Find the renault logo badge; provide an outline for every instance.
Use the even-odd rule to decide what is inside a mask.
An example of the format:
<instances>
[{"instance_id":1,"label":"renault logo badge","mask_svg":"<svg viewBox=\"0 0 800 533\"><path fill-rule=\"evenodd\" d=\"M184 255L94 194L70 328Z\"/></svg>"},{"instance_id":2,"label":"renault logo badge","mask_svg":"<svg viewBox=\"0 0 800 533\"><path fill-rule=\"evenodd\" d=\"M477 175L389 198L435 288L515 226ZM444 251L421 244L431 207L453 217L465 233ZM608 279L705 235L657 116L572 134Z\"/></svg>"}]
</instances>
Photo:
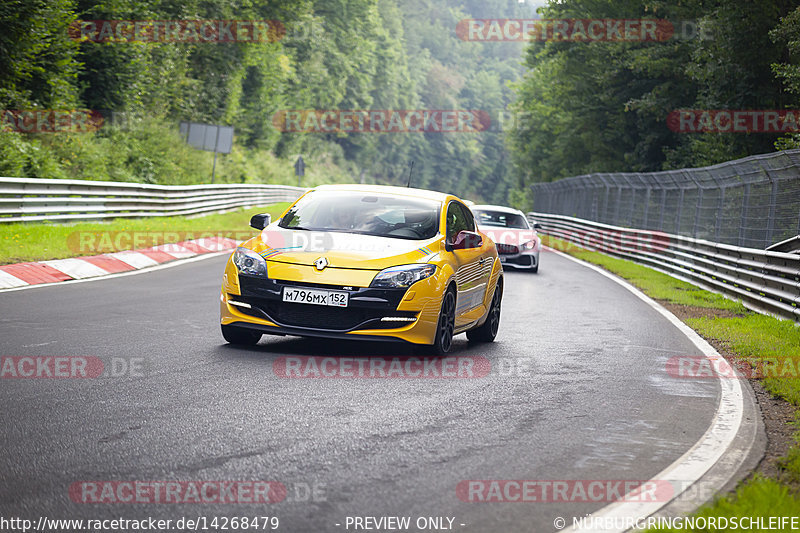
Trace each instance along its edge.
<instances>
[{"instance_id":1,"label":"renault logo badge","mask_svg":"<svg viewBox=\"0 0 800 533\"><path fill-rule=\"evenodd\" d=\"M324 257L320 257L314 261L314 265L317 270L320 271L324 270L328 265L328 260Z\"/></svg>"}]
</instances>

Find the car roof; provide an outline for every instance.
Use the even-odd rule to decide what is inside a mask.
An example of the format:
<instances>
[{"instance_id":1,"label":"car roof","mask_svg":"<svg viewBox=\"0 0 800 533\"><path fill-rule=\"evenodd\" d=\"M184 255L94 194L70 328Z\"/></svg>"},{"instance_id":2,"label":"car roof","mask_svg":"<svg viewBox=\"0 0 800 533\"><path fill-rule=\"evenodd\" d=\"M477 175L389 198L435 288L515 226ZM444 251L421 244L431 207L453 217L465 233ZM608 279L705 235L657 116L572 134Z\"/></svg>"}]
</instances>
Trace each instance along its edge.
<instances>
[{"instance_id":1,"label":"car roof","mask_svg":"<svg viewBox=\"0 0 800 533\"><path fill-rule=\"evenodd\" d=\"M459 199L453 195L435 191L413 188L391 186L375 185L353 184L332 184L330 185L321 185L313 188L313 190L326 191L360 192L365 193L388 194L392 195L409 196L417 198L433 200L443 202L450 198Z\"/></svg>"},{"instance_id":2,"label":"car roof","mask_svg":"<svg viewBox=\"0 0 800 533\"><path fill-rule=\"evenodd\" d=\"M522 211L510 207L495 205L483 204L481 205L476 205L470 206L470 209L475 210L486 210L497 211L505 213L525 215Z\"/></svg>"}]
</instances>

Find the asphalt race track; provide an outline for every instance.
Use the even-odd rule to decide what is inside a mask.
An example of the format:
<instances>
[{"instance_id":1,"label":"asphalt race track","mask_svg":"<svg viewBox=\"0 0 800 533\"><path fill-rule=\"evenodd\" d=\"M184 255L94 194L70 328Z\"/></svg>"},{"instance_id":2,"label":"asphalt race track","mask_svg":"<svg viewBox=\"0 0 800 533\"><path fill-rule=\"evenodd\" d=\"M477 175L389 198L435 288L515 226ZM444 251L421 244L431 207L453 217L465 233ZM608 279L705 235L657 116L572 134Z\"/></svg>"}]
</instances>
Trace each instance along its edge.
<instances>
[{"instance_id":1,"label":"asphalt race track","mask_svg":"<svg viewBox=\"0 0 800 533\"><path fill-rule=\"evenodd\" d=\"M1 356L94 356L138 369L118 369L121 376L92 379L0 379L3 429L0 439L0 515L30 518L149 518L278 516L281 532L346 531L346 517L390 516L451 517L456 532L553 531L555 517L579 517L606 506L607 502L533 502L491 503L462 501L455 490L462 480L648 480L685 453L706 432L719 402L720 386L716 380L672 378L665 369L669 357L699 354L693 344L659 313L614 281L553 253L543 253L540 274L507 271L500 332L494 345L468 345L463 334L456 339L455 356L485 357L492 365L487 376L468 379L323 379L279 377L272 363L281 356L407 356L408 349L390 344L266 337L252 350L225 345L218 327L219 288L224 256L130 276L0 293ZM277 481L287 488L286 500L271 504L74 503L68 489L78 481L199 480Z\"/></svg>"}]
</instances>

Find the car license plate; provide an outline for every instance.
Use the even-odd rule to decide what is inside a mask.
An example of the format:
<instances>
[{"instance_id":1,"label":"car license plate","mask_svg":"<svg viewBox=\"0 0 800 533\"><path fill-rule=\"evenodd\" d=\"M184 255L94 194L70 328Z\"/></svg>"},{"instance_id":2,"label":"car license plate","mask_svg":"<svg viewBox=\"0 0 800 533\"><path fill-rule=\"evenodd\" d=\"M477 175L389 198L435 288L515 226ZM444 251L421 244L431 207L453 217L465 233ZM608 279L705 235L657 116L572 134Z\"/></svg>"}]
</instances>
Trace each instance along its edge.
<instances>
[{"instance_id":1,"label":"car license plate","mask_svg":"<svg viewBox=\"0 0 800 533\"><path fill-rule=\"evenodd\" d=\"M343 292L301 288L295 287L285 287L283 291L283 302L290 302L318 305L344 307L348 307L348 292Z\"/></svg>"}]
</instances>

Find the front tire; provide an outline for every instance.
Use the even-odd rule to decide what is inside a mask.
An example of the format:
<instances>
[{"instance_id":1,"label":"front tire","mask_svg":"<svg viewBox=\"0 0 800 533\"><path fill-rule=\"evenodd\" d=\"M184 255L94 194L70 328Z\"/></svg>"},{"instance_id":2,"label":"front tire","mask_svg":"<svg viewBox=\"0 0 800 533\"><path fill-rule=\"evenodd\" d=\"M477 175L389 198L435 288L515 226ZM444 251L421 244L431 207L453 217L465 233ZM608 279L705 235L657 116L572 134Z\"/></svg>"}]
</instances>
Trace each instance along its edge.
<instances>
[{"instance_id":1,"label":"front tire","mask_svg":"<svg viewBox=\"0 0 800 533\"><path fill-rule=\"evenodd\" d=\"M221 325L222 335L227 342L235 345L252 346L257 344L263 335L255 331L239 327L227 325Z\"/></svg>"},{"instance_id":2,"label":"front tire","mask_svg":"<svg viewBox=\"0 0 800 533\"><path fill-rule=\"evenodd\" d=\"M487 317L484 324L467 332L467 337L470 342L493 342L499 329L503 286L501 278L498 282L494 292Z\"/></svg>"}]
</instances>

